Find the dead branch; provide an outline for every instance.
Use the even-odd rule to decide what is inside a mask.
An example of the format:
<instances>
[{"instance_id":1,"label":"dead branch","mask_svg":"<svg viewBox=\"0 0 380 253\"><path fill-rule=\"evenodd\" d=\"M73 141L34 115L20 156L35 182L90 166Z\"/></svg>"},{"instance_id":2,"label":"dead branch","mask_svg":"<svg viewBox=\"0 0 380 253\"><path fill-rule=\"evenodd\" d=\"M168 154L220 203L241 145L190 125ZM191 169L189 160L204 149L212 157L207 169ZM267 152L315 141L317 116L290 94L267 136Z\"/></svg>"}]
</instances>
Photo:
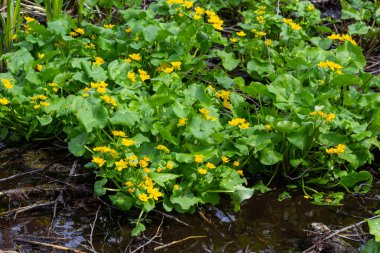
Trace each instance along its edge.
<instances>
[{"instance_id":1,"label":"dead branch","mask_svg":"<svg viewBox=\"0 0 380 253\"><path fill-rule=\"evenodd\" d=\"M16 238L16 239L13 240L16 241L29 244L33 244L47 247L59 250L68 251L76 253L85 253L84 251L73 249L63 246L57 245L41 242L29 240L21 239Z\"/></svg>"},{"instance_id":2,"label":"dead branch","mask_svg":"<svg viewBox=\"0 0 380 253\"><path fill-rule=\"evenodd\" d=\"M0 179L0 183L2 183L9 180L15 179L15 178L29 174L36 173L41 171L45 169L43 168L41 169L39 169L26 172L13 175L9 177Z\"/></svg>"},{"instance_id":3,"label":"dead branch","mask_svg":"<svg viewBox=\"0 0 380 253\"><path fill-rule=\"evenodd\" d=\"M14 219L16 219L17 215L23 212L29 211L30 210L47 206L52 205L56 202L52 201L49 201L49 202L42 203L30 205L31 206L19 207L21 208L12 209L12 210L0 213L0 217L3 216L8 216L14 213Z\"/></svg>"},{"instance_id":4,"label":"dead branch","mask_svg":"<svg viewBox=\"0 0 380 253\"><path fill-rule=\"evenodd\" d=\"M189 227L193 227L192 226L185 222L184 222L177 218L173 216L157 210L154 210L153 208L152 212L154 212L158 213L167 218L177 221L177 222Z\"/></svg>"},{"instance_id":5,"label":"dead branch","mask_svg":"<svg viewBox=\"0 0 380 253\"><path fill-rule=\"evenodd\" d=\"M208 236L189 236L185 238L180 240L170 242L170 243L160 246L154 248L154 251L160 250L171 246L185 241L190 239L205 238Z\"/></svg>"}]
</instances>

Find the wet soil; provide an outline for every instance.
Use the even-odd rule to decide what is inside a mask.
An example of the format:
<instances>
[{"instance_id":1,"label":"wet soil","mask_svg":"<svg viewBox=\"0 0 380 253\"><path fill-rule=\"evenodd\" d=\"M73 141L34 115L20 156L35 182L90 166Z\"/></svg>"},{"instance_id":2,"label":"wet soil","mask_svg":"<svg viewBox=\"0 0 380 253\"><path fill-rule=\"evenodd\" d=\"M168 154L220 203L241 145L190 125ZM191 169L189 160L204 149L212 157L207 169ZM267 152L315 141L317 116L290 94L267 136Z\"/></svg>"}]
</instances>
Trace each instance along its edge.
<instances>
[{"instance_id":1,"label":"wet soil","mask_svg":"<svg viewBox=\"0 0 380 253\"><path fill-rule=\"evenodd\" d=\"M330 207L313 205L301 195L294 192L292 198L279 202L276 197L283 191L279 189L264 194L256 193L253 198L243 203L240 213L233 213L226 204L221 207L203 207L194 215L182 214L151 212L144 221L148 228L142 236L133 239L130 235L132 227L130 222L137 217L137 212L123 213L107 204L106 199L100 200L92 195L92 186L94 179L92 173L81 167L85 163L71 156L63 149L58 151L56 146L23 150L17 149L3 149L0 153L0 180L18 173L33 172L16 178L0 182L0 250L15 250L19 252L76 252L131 252L156 252L180 252L300 252L309 246L310 239L308 235L313 222L324 224L333 230L352 224L371 216L380 208L380 182L374 185L372 193L365 195L351 195L346 198L343 205L338 207ZM354 233L357 241L347 240L355 249L362 247L367 238L359 227ZM19 212L9 212L9 210L22 210ZM166 245L175 241L179 241L170 246ZM33 207L24 211L24 207ZM63 251L56 247L63 247Z\"/></svg>"}]
</instances>

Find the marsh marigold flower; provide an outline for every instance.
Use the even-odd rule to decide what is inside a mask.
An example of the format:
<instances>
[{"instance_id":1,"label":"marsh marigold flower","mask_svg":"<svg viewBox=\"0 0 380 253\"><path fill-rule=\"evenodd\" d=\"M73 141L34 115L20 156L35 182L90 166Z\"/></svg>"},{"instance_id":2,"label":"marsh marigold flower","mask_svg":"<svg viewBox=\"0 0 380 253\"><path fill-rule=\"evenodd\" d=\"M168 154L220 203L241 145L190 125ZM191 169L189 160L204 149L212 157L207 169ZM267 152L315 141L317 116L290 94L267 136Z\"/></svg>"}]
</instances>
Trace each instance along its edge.
<instances>
[{"instance_id":1,"label":"marsh marigold flower","mask_svg":"<svg viewBox=\"0 0 380 253\"><path fill-rule=\"evenodd\" d=\"M7 79L1 79L1 81L6 89L12 89L14 85Z\"/></svg>"},{"instance_id":2,"label":"marsh marigold flower","mask_svg":"<svg viewBox=\"0 0 380 253\"><path fill-rule=\"evenodd\" d=\"M106 24L105 23L104 28L108 28L112 29L115 25L113 24Z\"/></svg>"},{"instance_id":3,"label":"marsh marigold flower","mask_svg":"<svg viewBox=\"0 0 380 253\"><path fill-rule=\"evenodd\" d=\"M243 31L240 31L235 34L238 35L240 37L245 37L246 35L247 34Z\"/></svg>"},{"instance_id":4,"label":"marsh marigold flower","mask_svg":"<svg viewBox=\"0 0 380 253\"><path fill-rule=\"evenodd\" d=\"M41 64L38 64L36 67L36 68L40 73L42 71L43 67Z\"/></svg>"},{"instance_id":5,"label":"marsh marigold flower","mask_svg":"<svg viewBox=\"0 0 380 253\"><path fill-rule=\"evenodd\" d=\"M141 57L139 53L132 53L134 54L130 54L129 57L130 58L133 60L137 61L141 61L142 58Z\"/></svg>"},{"instance_id":6,"label":"marsh marigold flower","mask_svg":"<svg viewBox=\"0 0 380 253\"><path fill-rule=\"evenodd\" d=\"M101 66L99 65L101 65L105 63L104 59L100 57L95 57L95 62L94 60L93 64Z\"/></svg>"},{"instance_id":7,"label":"marsh marigold flower","mask_svg":"<svg viewBox=\"0 0 380 253\"><path fill-rule=\"evenodd\" d=\"M144 194L139 194L138 196L141 201L146 202L150 199L149 198L147 194L143 193Z\"/></svg>"},{"instance_id":8,"label":"marsh marigold flower","mask_svg":"<svg viewBox=\"0 0 380 253\"><path fill-rule=\"evenodd\" d=\"M194 161L197 163L201 163L203 161L204 157L203 155L194 155Z\"/></svg>"},{"instance_id":9,"label":"marsh marigold flower","mask_svg":"<svg viewBox=\"0 0 380 253\"><path fill-rule=\"evenodd\" d=\"M222 156L221 159L223 163L228 163L230 160L228 157L224 156Z\"/></svg>"},{"instance_id":10,"label":"marsh marigold flower","mask_svg":"<svg viewBox=\"0 0 380 253\"><path fill-rule=\"evenodd\" d=\"M0 98L0 103L1 105L5 105L9 104L9 100L6 98Z\"/></svg>"},{"instance_id":11,"label":"marsh marigold flower","mask_svg":"<svg viewBox=\"0 0 380 253\"><path fill-rule=\"evenodd\" d=\"M100 167L102 167L105 163L106 162L103 158L97 157L93 157L92 162L95 163Z\"/></svg>"},{"instance_id":12,"label":"marsh marigold flower","mask_svg":"<svg viewBox=\"0 0 380 253\"><path fill-rule=\"evenodd\" d=\"M123 138L122 141L122 145L127 146L127 147L130 146L135 145L135 141L131 139Z\"/></svg>"},{"instance_id":13,"label":"marsh marigold flower","mask_svg":"<svg viewBox=\"0 0 380 253\"><path fill-rule=\"evenodd\" d=\"M112 134L116 137L125 137L126 136L124 132L123 131L119 131L115 130L111 132L113 133Z\"/></svg>"},{"instance_id":14,"label":"marsh marigold flower","mask_svg":"<svg viewBox=\"0 0 380 253\"><path fill-rule=\"evenodd\" d=\"M203 168L199 168L198 171L198 173L203 175L206 174L207 174L207 170Z\"/></svg>"},{"instance_id":15,"label":"marsh marigold flower","mask_svg":"<svg viewBox=\"0 0 380 253\"><path fill-rule=\"evenodd\" d=\"M209 162L206 164L206 167L209 169L213 169L217 167L213 164Z\"/></svg>"},{"instance_id":16,"label":"marsh marigold flower","mask_svg":"<svg viewBox=\"0 0 380 253\"><path fill-rule=\"evenodd\" d=\"M186 118L182 118L180 119L179 120L177 126L180 127L186 125L187 119Z\"/></svg>"},{"instance_id":17,"label":"marsh marigold flower","mask_svg":"<svg viewBox=\"0 0 380 253\"><path fill-rule=\"evenodd\" d=\"M338 144L335 148L332 148L326 149L326 152L329 154L334 154L334 153L338 155L343 154L346 148L346 145L342 144Z\"/></svg>"}]
</instances>

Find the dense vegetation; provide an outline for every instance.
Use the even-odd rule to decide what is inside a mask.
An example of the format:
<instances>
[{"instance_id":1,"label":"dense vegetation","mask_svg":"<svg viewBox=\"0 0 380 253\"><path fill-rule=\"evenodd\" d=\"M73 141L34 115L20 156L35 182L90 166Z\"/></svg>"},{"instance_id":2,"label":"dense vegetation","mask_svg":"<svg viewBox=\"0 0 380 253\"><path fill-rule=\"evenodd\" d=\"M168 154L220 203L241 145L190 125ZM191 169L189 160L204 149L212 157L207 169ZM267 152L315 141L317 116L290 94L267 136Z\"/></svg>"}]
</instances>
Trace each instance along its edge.
<instances>
[{"instance_id":1,"label":"dense vegetation","mask_svg":"<svg viewBox=\"0 0 380 253\"><path fill-rule=\"evenodd\" d=\"M73 155L91 158L87 166L96 173L95 192L99 195L107 194L114 205L126 211L134 207L148 213L159 203L166 211L193 212L198 204L218 204L221 196L229 196L237 212L242 201L252 196L255 190L266 191L275 181L286 183L289 189L298 188L317 205L339 205L346 192L369 192L374 176L364 167L374 161L374 150L379 149L380 115L379 77L365 72L366 61L361 46L376 53L380 13L378 2L361 1L343 2L342 18L351 22L347 29L343 26L337 31L309 1L242 1L208 1L158 0L142 10L137 3L130 8L120 8L115 15L92 23L95 13L84 9L84 1L79 1L77 17L61 13L62 3L50 3L47 23L29 16L17 17L19 1L8 5L8 18L2 20L3 28L4 72L0 74L1 85L0 137L11 140L41 140L59 136L65 138ZM138 222L135 234L145 228Z\"/></svg>"}]
</instances>

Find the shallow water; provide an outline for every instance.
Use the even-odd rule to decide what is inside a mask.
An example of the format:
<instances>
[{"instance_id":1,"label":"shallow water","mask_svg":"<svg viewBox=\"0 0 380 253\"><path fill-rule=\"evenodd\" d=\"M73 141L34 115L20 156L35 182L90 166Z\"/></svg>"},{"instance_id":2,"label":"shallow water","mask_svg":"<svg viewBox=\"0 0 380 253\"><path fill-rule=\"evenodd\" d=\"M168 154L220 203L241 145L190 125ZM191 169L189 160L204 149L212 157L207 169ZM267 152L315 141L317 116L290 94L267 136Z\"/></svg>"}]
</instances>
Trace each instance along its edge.
<instances>
[{"instance_id":1,"label":"shallow water","mask_svg":"<svg viewBox=\"0 0 380 253\"><path fill-rule=\"evenodd\" d=\"M188 227L172 219L165 218L158 237L145 248L145 252L153 252L154 247L191 236L205 236L201 238L189 239L156 252L299 252L306 248L307 233L304 229L309 229L312 222L322 223L334 230L357 222L366 217L374 216L373 212L380 209L380 185L378 181L370 194L363 196L348 196L340 207L315 206L302 196L294 192L293 197L280 202L276 199L282 190L276 190L263 194L256 193L253 198L243 203L240 213L234 213L226 207L221 208L207 207L203 209L203 213L211 220L212 224L207 223L198 213L192 215L178 214L170 214L192 226ZM100 203L90 199L84 199L71 205L58 204L55 218L53 220L53 205L43 209L33 210L18 215L16 219L11 218L7 219L0 218L0 249L6 250L18 248L21 252L53 252L52 248L33 247L29 244L17 242L16 238L44 242L89 252L91 229L90 225L94 222L96 212ZM136 214L121 213L103 205L99 212L92 238L92 244L97 252L124 252L128 244L132 245L131 252L135 249L149 240L155 234L163 216L157 213L151 213L148 217L150 223L144 237L132 239L129 235L131 228L130 219L136 218ZM22 185L24 179L35 183L39 180L32 176L28 176L0 185L0 191ZM5 167L0 168L0 178L10 175ZM0 207L0 212L5 210L9 207L4 204ZM358 242L353 245L358 248L363 244Z\"/></svg>"}]
</instances>

